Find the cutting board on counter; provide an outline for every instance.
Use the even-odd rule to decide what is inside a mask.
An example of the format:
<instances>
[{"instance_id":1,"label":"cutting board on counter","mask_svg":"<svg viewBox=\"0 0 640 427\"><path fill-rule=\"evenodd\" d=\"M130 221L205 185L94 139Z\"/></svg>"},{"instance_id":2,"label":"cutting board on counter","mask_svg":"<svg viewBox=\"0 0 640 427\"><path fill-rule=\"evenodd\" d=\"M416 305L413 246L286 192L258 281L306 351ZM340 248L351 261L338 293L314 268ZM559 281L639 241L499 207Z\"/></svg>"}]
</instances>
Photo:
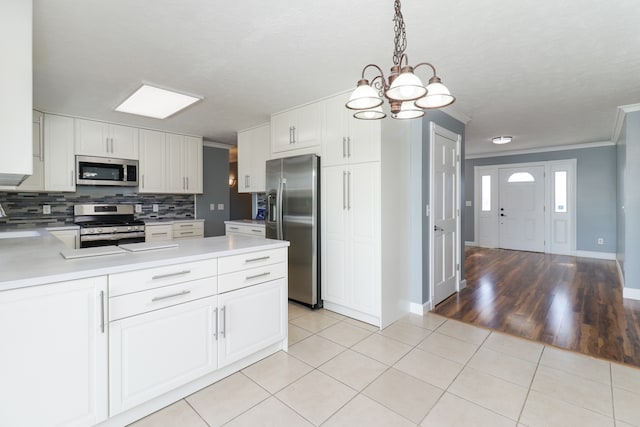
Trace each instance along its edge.
<instances>
[{"instance_id":1,"label":"cutting board on counter","mask_svg":"<svg viewBox=\"0 0 640 427\"><path fill-rule=\"evenodd\" d=\"M144 242L142 243L138 243L124 244L119 246L127 251L132 252L139 252L156 250L161 249L174 248L179 246L178 243L168 242Z\"/></svg>"},{"instance_id":2,"label":"cutting board on counter","mask_svg":"<svg viewBox=\"0 0 640 427\"><path fill-rule=\"evenodd\" d=\"M117 246L104 246L100 247L75 249L70 248L61 251L60 253L63 258L68 259L73 259L95 257L108 255L121 254L126 253L126 251Z\"/></svg>"}]
</instances>

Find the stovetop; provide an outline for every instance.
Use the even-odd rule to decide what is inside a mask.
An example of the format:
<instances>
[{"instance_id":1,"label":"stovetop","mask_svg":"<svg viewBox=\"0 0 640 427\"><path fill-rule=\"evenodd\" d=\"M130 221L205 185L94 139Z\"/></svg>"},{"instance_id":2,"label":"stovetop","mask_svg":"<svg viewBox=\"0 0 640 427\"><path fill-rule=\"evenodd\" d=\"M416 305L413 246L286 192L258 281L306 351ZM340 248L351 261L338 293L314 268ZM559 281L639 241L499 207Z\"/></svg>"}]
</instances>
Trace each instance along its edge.
<instances>
[{"instance_id":1,"label":"stovetop","mask_svg":"<svg viewBox=\"0 0 640 427\"><path fill-rule=\"evenodd\" d=\"M140 220L116 220L114 221L104 219L100 221L80 221L75 223L82 228L97 227L107 227L140 226L144 226L144 221Z\"/></svg>"}]
</instances>

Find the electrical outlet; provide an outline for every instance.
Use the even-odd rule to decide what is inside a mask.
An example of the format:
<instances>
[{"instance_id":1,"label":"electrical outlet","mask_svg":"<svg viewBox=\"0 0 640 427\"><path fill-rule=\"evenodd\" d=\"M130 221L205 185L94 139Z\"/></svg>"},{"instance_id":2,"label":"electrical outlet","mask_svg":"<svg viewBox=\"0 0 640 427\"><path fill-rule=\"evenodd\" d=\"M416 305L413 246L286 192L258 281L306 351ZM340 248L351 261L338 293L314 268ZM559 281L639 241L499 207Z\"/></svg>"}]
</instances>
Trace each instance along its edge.
<instances>
[{"instance_id":1,"label":"electrical outlet","mask_svg":"<svg viewBox=\"0 0 640 427\"><path fill-rule=\"evenodd\" d=\"M212 203L208 206L210 207L210 211L215 211L216 209L215 205L216 204Z\"/></svg>"},{"instance_id":2,"label":"electrical outlet","mask_svg":"<svg viewBox=\"0 0 640 427\"><path fill-rule=\"evenodd\" d=\"M51 206L49 205L43 205L43 214L47 214L45 215L51 214Z\"/></svg>"},{"instance_id":3,"label":"electrical outlet","mask_svg":"<svg viewBox=\"0 0 640 427\"><path fill-rule=\"evenodd\" d=\"M224 210L224 204L219 204L218 205L217 204L218 210Z\"/></svg>"},{"instance_id":4,"label":"electrical outlet","mask_svg":"<svg viewBox=\"0 0 640 427\"><path fill-rule=\"evenodd\" d=\"M135 207L135 212L137 213L141 213L142 211L142 205L140 204L136 204Z\"/></svg>"},{"instance_id":5,"label":"electrical outlet","mask_svg":"<svg viewBox=\"0 0 640 427\"><path fill-rule=\"evenodd\" d=\"M603 245L604 243L604 239L602 238L598 238L597 240L597 244L599 245Z\"/></svg>"},{"instance_id":6,"label":"electrical outlet","mask_svg":"<svg viewBox=\"0 0 640 427\"><path fill-rule=\"evenodd\" d=\"M159 205L157 204L153 204L152 207L153 212L158 212L159 210Z\"/></svg>"}]
</instances>

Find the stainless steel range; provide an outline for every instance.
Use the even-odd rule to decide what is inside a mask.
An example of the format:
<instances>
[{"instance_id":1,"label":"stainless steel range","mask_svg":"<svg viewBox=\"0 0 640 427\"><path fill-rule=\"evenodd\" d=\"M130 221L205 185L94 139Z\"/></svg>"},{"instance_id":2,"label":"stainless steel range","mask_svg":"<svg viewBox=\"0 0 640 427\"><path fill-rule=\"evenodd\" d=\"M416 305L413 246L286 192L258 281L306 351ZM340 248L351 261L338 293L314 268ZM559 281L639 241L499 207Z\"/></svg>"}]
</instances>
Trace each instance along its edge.
<instances>
[{"instance_id":1,"label":"stainless steel range","mask_svg":"<svg viewBox=\"0 0 640 427\"><path fill-rule=\"evenodd\" d=\"M93 204L89 205L74 205L74 222L80 226L80 247L84 248L100 246L116 245L128 243L137 243L145 241L145 227L143 221L134 219L134 205L124 205Z\"/></svg>"}]
</instances>

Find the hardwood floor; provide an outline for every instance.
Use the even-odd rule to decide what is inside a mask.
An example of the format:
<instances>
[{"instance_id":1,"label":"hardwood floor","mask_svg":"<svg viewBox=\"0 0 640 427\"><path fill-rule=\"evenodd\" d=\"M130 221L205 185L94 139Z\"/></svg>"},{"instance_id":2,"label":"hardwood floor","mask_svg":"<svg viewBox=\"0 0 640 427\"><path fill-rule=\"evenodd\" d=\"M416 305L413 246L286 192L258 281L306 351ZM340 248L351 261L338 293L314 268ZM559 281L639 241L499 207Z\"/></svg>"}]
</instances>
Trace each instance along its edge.
<instances>
[{"instance_id":1,"label":"hardwood floor","mask_svg":"<svg viewBox=\"0 0 640 427\"><path fill-rule=\"evenodd\" d=\"M601 358L640 366L640 301L623 299L616 264L612 261L506 250L472 247L466 249L465 260L467 287L438 305L433 312L455 319Z\"/></svg>"}]
</instances>

